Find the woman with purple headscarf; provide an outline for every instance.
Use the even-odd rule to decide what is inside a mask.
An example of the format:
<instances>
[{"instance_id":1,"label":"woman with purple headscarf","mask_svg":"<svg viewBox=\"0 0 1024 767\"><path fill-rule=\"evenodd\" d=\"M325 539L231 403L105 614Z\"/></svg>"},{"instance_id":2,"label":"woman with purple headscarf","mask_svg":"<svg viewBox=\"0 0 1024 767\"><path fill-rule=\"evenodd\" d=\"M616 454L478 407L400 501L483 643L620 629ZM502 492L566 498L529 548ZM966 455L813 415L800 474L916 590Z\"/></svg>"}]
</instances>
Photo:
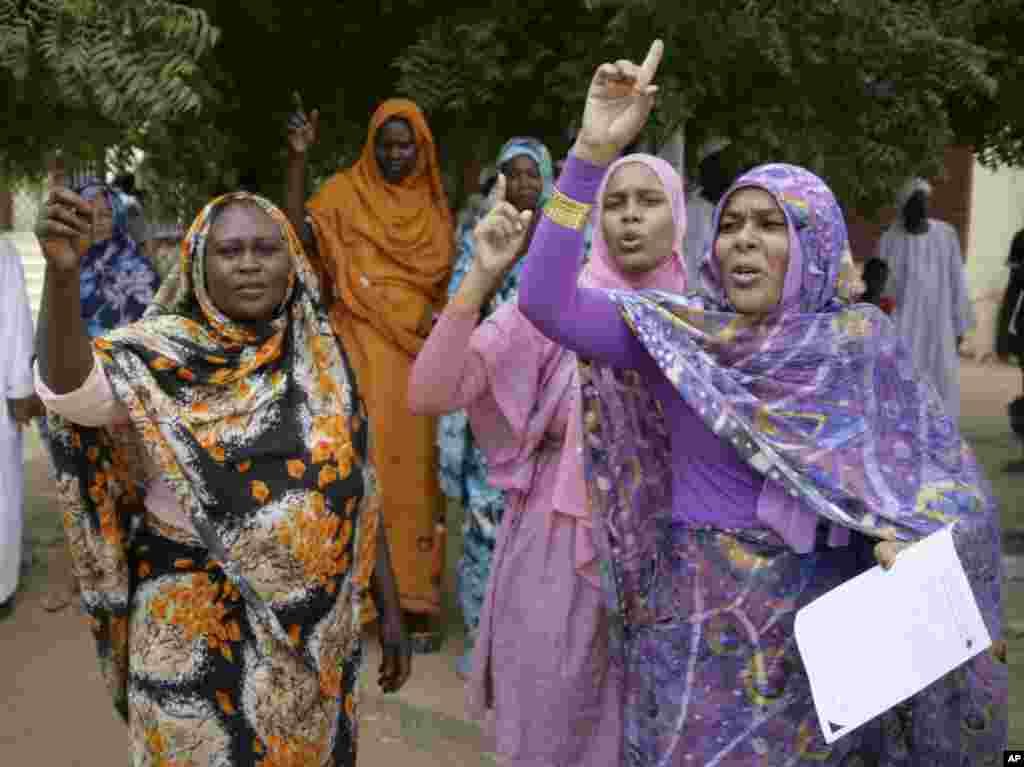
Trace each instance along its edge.
<instances>
[{"instance_id":1,"label":"woman with purple headscarf","mask_svg":"<svg viewBox=\"0 0 1024 767\"><path fill-rule=\"evenodd\" d=\"M576 285L580 229L596 198L612 259L623 267L669 261L671 249L650 233L651 203L607 166L646 123L657 88L652 83L664 46L656 40L642 66L626 61L601 65L590 84L581 133L533 239L521 280L519 304L524 315L553 342L575 351L581 361L582 422L585 472L612 626L613 655L623 667L625 752L627 765L831 766L980 764L1006 747L1007 669L1001 631L1001 567L997 510L987 482L933 386L921 383L897 331L876 306L848 304L851 271L845 223L836 199L821 179L802 168L781 164L759 166L737 179L715 208L710 242L700 262L702 293L692 297L673 292L600 290ZM795 611L870 566L869 552L888 569L905 546L953 522L956 547L995 645L905 703L829 745L824 742L792 631ZM850 658L870 673L870 658Z\"/></svg>"}]
</instances>

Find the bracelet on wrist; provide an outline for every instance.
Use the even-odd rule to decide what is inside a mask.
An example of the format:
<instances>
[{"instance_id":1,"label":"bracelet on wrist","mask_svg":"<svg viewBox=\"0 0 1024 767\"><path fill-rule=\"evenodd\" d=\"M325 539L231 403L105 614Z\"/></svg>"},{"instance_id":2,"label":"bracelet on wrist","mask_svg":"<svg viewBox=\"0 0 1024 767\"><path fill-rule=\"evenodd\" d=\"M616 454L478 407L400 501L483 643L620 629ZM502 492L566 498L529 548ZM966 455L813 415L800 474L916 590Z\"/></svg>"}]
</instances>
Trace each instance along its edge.
<instances>
[{"instance_id":1,"label":"bracelet on wrist","mask_svg":"<svg viewBox=\"0 0 1024 767\"><path fill-rule=\"evenodd\" d=\"M565 195L556 188L544 208L544 214L553 222L563 227L580 231L586 224L592 205L579 202Z\"/></svg>"}]
</instances>

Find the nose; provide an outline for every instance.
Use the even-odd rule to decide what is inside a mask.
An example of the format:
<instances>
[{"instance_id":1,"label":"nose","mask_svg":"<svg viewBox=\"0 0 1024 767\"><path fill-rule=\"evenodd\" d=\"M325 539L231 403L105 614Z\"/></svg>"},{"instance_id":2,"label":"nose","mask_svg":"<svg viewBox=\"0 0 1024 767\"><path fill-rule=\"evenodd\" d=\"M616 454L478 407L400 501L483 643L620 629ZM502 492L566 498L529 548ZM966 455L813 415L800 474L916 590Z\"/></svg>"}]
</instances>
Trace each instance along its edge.
<instances>
[{"instance_id":1,"label":"nose","mask_svg":"<svg viewBox=\"0 0 1024 767\"><path fill-rule=\"evenodd\" d=\"M641 208L638 202L632 198L628 198L622 208L624 221L635 222L639 221L641 216L640 217Z\"/></svg>"},{"instance_id":2,"label":"nose","mask_svg":"<svg viewBox=\"0 0 1024 767\"><path fill-rule=\"evenodd\" d=\"M261 270L262 264L255 252L255 248L250 245L244 249L237 263L238 271L242 272L249 273Z\"/></svg>"},{"instance_id":3,"label":"nose","mask_svg":"<svg viewBox=\"0 0 1024 767\"><path fill-rule=\"evenodd\" d=\"M750 218L746 218L734 237L737 245L746 248L753 247L757 242L757 230L756 223Z\"/></svg>"}]
</instances>

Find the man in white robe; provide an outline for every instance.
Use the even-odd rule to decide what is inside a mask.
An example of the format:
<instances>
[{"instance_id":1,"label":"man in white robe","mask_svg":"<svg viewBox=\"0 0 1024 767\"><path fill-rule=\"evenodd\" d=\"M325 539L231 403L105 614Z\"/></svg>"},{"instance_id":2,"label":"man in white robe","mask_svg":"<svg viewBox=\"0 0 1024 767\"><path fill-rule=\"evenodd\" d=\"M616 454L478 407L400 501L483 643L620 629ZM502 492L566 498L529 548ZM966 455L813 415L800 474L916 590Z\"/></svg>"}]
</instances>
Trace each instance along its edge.
<instances>
[{"instance_id":1,"label":"man in white robe","mask_svg":"<svg viewBox=\"0 0 1024 767\"><path fill-rule=\"evenodd\" d=\"M928 217L928 204L931 192L930 184L921 179L914 179L903 188L897 201L899 213L897 219L881 237L877 256L890 266L884 294L894 302L893 319L908 347L920 375L932 381L945 404L947 413L956 422L960 414L959 346L964 334L975 325L974 309L969 296L958 234L951 224Z\"/></svg>"},{"instance_id":2,"label":"man in white robe","mask_svg":"<svg viewBox=\"0 0 1024 767\"><path fill-rule=\"evenodd\" d=\"M5 402L0 403L0 611L9 611L17 588L21 561L23 518L23 482L22 429L38 411L38 401L34 394L31 365L33 353L33 335L32 320L21 259L12 242L0 236L0 384Z\"/></svg>"}]
</instances>

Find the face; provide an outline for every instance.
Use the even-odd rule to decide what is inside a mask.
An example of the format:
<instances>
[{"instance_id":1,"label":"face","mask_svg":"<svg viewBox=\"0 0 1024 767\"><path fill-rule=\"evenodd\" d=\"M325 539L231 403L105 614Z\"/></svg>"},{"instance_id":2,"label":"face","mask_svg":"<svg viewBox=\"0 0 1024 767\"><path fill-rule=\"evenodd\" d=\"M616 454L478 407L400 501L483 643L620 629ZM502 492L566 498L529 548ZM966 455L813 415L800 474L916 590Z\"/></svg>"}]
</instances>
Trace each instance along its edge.
<instances>
[{"instance_id":1,"label":"face","mask_svg":"<svg viewBox=\"0 0 1024 767\"><path fill-rule=\"evenodd\" d=\"M113 235L113 212L105 194L98 194L93 201L96 213L94 236L95 241L100 242L110 239Z\"/></svg>"},{"instance_id":2,"label":"face","mask_svg":"<svg viewBox=\"0 0 1024 767\"><path fill-rule=\"evenodd\" d=\"M757 188L744 188L732 193L721 215L715 247L717 262L728 299L739 313L762 316L772 311L781 300L789 261L789 232L785 215L769 192Z\"/></svg>"},{"instance_id":3,"label":"face","mask_svg":"<svg viewBox=\"0 0 1024 767\"><path fill-rule=\"evenodd\" d=\"M397 118L386 121L377 134L375 148L378 166L383 177L388 183L397 184L410 175L416 167L417 151L414 133L410 125L403 119Z\"/></svg>"},{"instance_id":4,"label":"face","mask_svg":"<svg viewBox=\"0 0 1024 767\"><path fill-rule=\"evenodd\" d=\"M543 190L543 180L537 164L531 157L524 155L519 155L503 165L502 171L506 177L506 199L519 210L535 210Z\"/></svg>"},{"instance_id":5,"label":"face","mask_svg":"<svg viewBox=\"0 0 1024 767\"><path fill-rule=\"evenodd\" d=\"M207 243L206 266L207 290L214 304L230 319L241 322L268 321L286 297L292 264L284 237L279 227L267 213L254 205L236 204L223 210L212 226Z\"/></svg>"},{"instance_id":6,"label":"face","mask_svg":"<svg viewBox=\"0 0 1024 767\"><path fill-rule=\"evenodd\" d=\"M628 163L617 168L608 181L602 202L602 227L609 254L622 273L638 275L654 270L672 256L676 228L670 199L655 172L641 163Z\"/></svg>"}]
</instances>

